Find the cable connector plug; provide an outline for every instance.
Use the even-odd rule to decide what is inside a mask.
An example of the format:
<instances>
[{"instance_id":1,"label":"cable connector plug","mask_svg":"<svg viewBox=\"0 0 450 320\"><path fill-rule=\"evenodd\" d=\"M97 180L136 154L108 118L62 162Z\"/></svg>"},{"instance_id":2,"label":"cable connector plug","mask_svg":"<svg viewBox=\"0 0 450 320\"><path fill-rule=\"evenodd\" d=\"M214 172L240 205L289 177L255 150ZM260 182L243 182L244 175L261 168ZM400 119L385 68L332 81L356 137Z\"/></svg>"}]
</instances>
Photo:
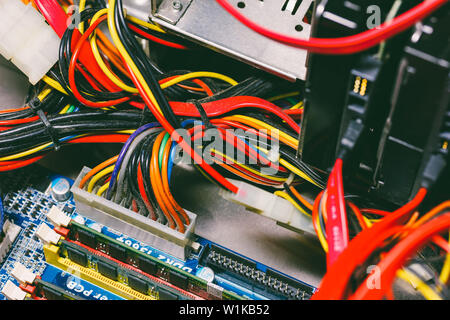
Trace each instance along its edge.
<instances>
[{"instance_id":1,"label":"cable connector plug","mask_svg":"<svg viewBox=\"0 0 450 320\"><path fill-rule=\"evenodd\" d=\"M33 7L30 2L27 6L18 0L0 0L0 54L4 56L7 60L11 60L29 79L30 83L34 85L47 73L58 60L58 53L60 42L59 37L45 21L44 17L39 14Z\"/></svg>"},{"instance_id":2,"label":"cable connector plug","mask_svg":"<svg viewBox=\"0 0 450 320\"><path fill-rule=\"evenodd\" d=\"M441 154L433 154L430 158L424 170L423 174L422 183L422 187L429 189L431 188L434 183L438 180L446 166L447 166L447 162L443 155Z\"/></svg>"},{"instance_id":3,"label":"cable connector plug","mask_svg":"<svg viewBox=\"0 0 450 320\"><path fill-rule=\"evenodd\" d=\"M364 129L364 123L359 119L351 120L348 124L347 128L341 140L338 158L344 159L348 151L353 150L359 139Z\"/></svg>"}]
</instances>

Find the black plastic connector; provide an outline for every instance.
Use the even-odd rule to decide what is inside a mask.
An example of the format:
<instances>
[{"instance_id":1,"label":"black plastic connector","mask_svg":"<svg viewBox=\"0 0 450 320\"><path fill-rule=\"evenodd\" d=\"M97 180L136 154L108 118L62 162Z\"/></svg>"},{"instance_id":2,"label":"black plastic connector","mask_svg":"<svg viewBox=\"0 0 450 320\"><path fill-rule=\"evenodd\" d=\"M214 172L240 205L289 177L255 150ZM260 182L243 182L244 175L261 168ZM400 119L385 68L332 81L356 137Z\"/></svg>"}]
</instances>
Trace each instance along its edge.
<instances>
[{"instance_id":1,"label":"black plastic connector","mask_svg":"<svg viewBox=\"0 0 450 320\"><path fill-rule=\"evenodd\" d=\"M433 185L439 178L446 167L447 166L447 162L443 154L433 154L429 160L427 164L423 173L422 183L422 187L430 189Z\"/></svg>"}]
</instances>

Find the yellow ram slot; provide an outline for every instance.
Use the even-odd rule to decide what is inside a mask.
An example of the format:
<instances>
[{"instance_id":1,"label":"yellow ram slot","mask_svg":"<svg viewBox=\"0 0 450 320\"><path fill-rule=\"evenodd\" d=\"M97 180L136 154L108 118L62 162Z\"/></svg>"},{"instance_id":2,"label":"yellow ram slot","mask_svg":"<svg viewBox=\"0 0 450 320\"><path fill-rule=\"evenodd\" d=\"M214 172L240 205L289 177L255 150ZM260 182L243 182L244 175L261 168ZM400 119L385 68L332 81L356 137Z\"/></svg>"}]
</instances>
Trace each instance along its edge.
<instances>
[{"instance_id":1,"label":"yellow ram slot","mask_svg":"<svg viewBox=\"0 0 450 320\"><path fill-rule=\"evenodd\" d=\"M52 245L44 245L44 252L47 263L66 271L107 290L129 300L157 300L150 296L142 294L121 283L112 280L91 269L79 265L66 258L60 257L59 254L59 247Z\"/></svg>"}]
</instances>

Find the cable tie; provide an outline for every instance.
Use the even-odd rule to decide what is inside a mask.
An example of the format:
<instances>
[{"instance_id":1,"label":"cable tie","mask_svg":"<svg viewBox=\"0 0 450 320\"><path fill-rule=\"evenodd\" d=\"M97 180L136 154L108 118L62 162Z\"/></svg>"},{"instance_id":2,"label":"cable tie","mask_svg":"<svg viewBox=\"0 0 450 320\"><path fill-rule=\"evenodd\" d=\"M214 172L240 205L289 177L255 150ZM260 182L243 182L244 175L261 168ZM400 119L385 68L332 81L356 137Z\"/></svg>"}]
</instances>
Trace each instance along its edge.
<instances>
[{"instance_id":1,"label":"cable tie","mask_svg":"<svg viewBox=\"0 0 450 320\"><path fill-rule=\"evenodd\" d=\"M206 129L216 128L215 127L214 125L213 125L208 117L206 112L201 103L197 100L189 100L188 103L192 103L197 109L200 115L201 119L204 124Z\"/></svg>"},{"instance_id":2,"label":"cable tie","mask_svg":"<svg viewBox=\"0 0 450 320\"><path fill-rule=\"evenodd\" d=\"M153 114L147 106L146 104L145 104L141 114L141 119L139 127L145 126L144 125L154 121Z\"/></svg>"},{"instance_id":3,"label":"cable tie","mask_svg":"<svg viewBox=\"0 0 450 320\"><path fill-rule=\"evenodd\" d=\"M55 151L59 151L61 145L54 128L41 108L42 108L42 103L36 96L29 104L30 109L40 118L45 127L45 129L48 135L49 135L54 146Z\"/></svg>"}]
</instances>

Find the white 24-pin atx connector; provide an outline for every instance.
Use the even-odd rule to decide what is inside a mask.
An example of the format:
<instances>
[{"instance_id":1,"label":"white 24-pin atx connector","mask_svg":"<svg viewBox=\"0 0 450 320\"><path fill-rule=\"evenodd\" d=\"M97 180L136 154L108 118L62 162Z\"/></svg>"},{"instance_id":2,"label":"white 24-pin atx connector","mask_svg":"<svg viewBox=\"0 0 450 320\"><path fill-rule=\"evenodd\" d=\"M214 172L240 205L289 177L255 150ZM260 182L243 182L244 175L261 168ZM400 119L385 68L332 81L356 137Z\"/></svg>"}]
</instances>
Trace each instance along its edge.
<instances>
[{"instance_id":1,"label":"white 24-pin atx connector","mask_svg":"<svg viewBox=\"0 0 450 320\"><path fill-rule=\"evenodd\" d=\"M58 50L60 42L59 38L52 28L46 23L44 17L33 8L31 4L25 5L19 0L0 0L0 54L12 62L28 77L30 82L34 85L45 75L58 60Z\"/></svg>"}]
</instances>

